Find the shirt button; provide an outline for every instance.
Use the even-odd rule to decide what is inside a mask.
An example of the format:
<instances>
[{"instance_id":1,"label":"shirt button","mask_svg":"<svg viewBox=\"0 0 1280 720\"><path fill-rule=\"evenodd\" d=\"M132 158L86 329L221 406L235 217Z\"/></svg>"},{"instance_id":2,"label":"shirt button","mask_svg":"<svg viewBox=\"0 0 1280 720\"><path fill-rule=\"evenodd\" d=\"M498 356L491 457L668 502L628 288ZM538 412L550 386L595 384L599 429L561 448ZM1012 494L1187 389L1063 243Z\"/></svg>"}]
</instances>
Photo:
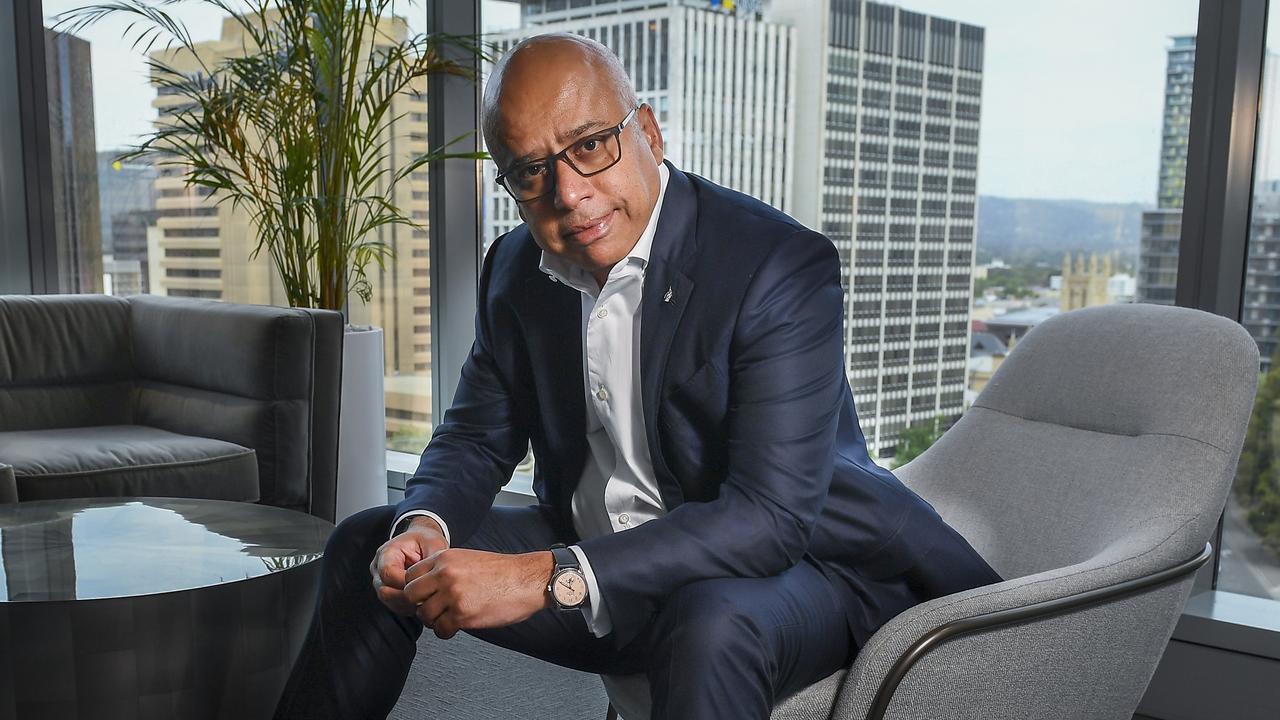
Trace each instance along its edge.
<instances>
[{"instance_id":1,"label":"shirt button","mask_svg":"<svg viewBox=\"0 0 1280 720\"><path fill-rule=\"evenodd\" d=\"M608 399L608 393L606 389L602 386L597 390L596 396L599 400L604 401Z\"/></svg>"},{"instance_id":2,"label":"shirt button","mask_svg":"<svg viewBox=\"0 0 1280 720\"><path fill-rule=\"evenodd\" d=\"M618 516L618 520L620 524L625 525L629 524L630 518L627 513L622 513Z\"/></svg>"},{"instance_id":3,"label":"shirt button","mask_svg":"<svg viewBox=\"0 0 1280 720\"><path fill-rule=\"evenodd\" d=\"M608 316L608 310L605 308L601 308L596 314L597 318L603 319Z\"/></svg>"}]
</instances>

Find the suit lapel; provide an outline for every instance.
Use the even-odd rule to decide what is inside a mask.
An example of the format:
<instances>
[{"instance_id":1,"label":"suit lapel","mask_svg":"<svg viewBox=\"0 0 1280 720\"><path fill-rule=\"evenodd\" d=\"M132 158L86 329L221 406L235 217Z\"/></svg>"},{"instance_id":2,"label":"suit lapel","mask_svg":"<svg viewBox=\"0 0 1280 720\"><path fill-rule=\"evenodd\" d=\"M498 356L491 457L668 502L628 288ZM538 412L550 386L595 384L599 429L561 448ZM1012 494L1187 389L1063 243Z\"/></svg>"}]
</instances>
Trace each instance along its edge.
<instances>
[{"instance_id":1,"label":"suit lapel","mask_svg":"<svg viewBox=\"0 0 1280 720\"><path fill-rule=\"evenodd\" d=\"M554 443L565 449L561 458L564 467L549 469L561 476L549 486L558 490L552 503L567 510L586 458L584 377L581 329L581 296L578 291L553 280L539 271L537 275L525 281L522 314L526 315L526 327L538 327L539 332L528 334L530 357L534 359L533 375L546 379L547 394L539 393L542 414L549 419L545 430Z\"/></svg>"},{"instance_id":2,"label":"suit lapel","mask_svg":"<svg viewBox=\"0 0 1280 720\"><path fill-rule=\"evenodd\" d=\"M657 432L659 396L672 341L693 290L694 282L682 271L689 266L697 251L696 233L697 203L692 184L683 173L667 162L669 178L644 280L641 308L641 393L647 440L654 469L667 509L673 508L682 502L683 494L662 457Z\"/></svg>"}]
</instances>

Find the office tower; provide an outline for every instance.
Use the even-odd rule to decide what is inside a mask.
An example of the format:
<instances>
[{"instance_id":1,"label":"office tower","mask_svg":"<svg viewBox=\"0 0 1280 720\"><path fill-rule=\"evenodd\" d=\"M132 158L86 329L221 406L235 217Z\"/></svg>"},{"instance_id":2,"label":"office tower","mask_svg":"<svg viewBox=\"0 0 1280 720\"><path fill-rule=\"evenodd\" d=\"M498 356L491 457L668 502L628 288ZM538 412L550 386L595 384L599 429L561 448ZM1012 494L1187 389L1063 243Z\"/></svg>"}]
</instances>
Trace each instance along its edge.
<instances>
[{"instance_id":1,"label":"office tower","mask_svg":"<svg viewBox=\"0 0 1280 720\"><path fill-rule=\"evenodd\" d=\"M521 3L521 27L493 36L500 51L531 35L552 32L571 32L595 39L617 53L633 82L640 100L653 107L664 136L666 156L681 170L692 172L758 198L784 211L791 211L794 170L790 149L794 141L796 103L794 58L798 43L794 28L764 21L742 7L736 11L689 0L654 0L650 2L603 0L593 3L539 0ZM520 223L515 202L492 181L496 173L493 163L485 163L484 245Z\"/></svg>"},{"instance_id":2,"label":"office tower","mask_svg":"<svg viewBox=\"0 0 1280 720\"><path fill-rule=\"evenodd\" d=\"M110 289L104 277L104 291L118 295L148 292L147 228L154 223L156 170L152 162L136 160L122 161L116 160L126 149L100 151L97 155L97 172L100 194L100 217L105 276L110 279ZM136 277L129 277L129 273L136 273Z\"/></svg>"},{"instance_id":3,"label":"office tower","mask_svg":"<svg viewBox=\"0 0 1280 720\"><path fill-rule=\"evenodd\" d=\"M96 154L92 72L89 42L74 36L45 29L46 74L48 95L55 232L59 291L66 293L96 293L102 291L102 248Z\"/></svg>"},{"instance_id":4,"label":"office tower","mask_svg":"<svg viewBox=\"0 0 1280 720\"><path fill-rule=\"evenodd\" d=\"M880 3L851 0L773 0L764 17L798 27L801 37L824 41L801 43L798 55L794 215L831 238L840 250L846 294L846 360L857 409L871 451L883 457L893 456L901 429L942 415L958 416L964 407L974 252L978 144L985 29Z\"/></svg>"},{"instance_id":5,"label":"office tower","mask_svg":"<svg viewBox=\"0 0 1280 720\"><path fill-rule=\"evenodd\" d=\"M377 240L391 247L395 254L381 269L375 262L367 268L373 298L366 304L353 294L349 299L349 323L356 325L373 325L383 328L387 432L392 436L400 434L420 452L431 432L431 350L427 175L425 167L395 188L394 203L410 218L424 227L384 226L375 231ZM251 260L258 239L247 211L217 204L206 188L184 186L182 168L159 166L155 183L157 221L147 232L152 293L174 296L201 297L244 303L284 305L288 302L266 250ZM424 81L419 81L412 91L393 102L384 136L391 149L391 170L428 151ZM208 67L241 53L246 39L237 21L225 18L219 39L197 44L196 49ZM153 103L161 119L186 101L180 95L158 93ZM379 33L396 41L407 37L408 29L402 18L384 20ZM159 55L183 72L199 73L195 58L163 54Z\"/></svg>"},{"instance_id":6,"label":"office tower","mask_svg":"<svg viewBox=\"0 0 1280 720\"><path fill-rule=\"evenodd\" d=\"M1177 276L1178 246L1181 230L1181 211L1184 191L1195 54L1195 36L1179 36L1173 38L1168 52L1157 202L1157 209L1143 213L1137 284L1137 301L1170 305L1174 303Z\"/></svg>"}]
</instances>

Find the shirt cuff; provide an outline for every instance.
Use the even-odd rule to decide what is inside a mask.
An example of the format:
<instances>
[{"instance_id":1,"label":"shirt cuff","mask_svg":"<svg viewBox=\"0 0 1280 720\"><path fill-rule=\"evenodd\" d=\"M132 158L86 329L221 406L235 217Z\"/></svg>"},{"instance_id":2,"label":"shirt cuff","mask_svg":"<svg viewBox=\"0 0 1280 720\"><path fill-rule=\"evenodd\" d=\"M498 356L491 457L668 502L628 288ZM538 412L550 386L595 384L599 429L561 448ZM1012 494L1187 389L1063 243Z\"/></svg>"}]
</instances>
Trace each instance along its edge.
<instances>
[{"instance_id":1,"label":"shirt cuff","mask_svg":"<svg viewBox=\"0 0 1280 720\"><path fill-rule=\"evenodd\" d=\"M575 553L588 586L588 602L581 609L588 628L596 637L602 638L608 635L612 630L611 620L605 605L604 599L600 593L594 573L584 551L577 544L568 548Z\"/></svg>"},{"instance_id":2,"label":"shirt cuff","mask_svg":"<svg viewBox=\"0 0 1280 720\"><path fill-rule=\"evenodd\" d=\"M405 513L397 517L391 525L390 533L390 537L394 537L396 528L407 518L418 516L426 516L431 518L438 523L448 544L450 541L450 533L447 525L441 517L435 513L425 510L414 510Z\"/></svg>"}]
</instances>

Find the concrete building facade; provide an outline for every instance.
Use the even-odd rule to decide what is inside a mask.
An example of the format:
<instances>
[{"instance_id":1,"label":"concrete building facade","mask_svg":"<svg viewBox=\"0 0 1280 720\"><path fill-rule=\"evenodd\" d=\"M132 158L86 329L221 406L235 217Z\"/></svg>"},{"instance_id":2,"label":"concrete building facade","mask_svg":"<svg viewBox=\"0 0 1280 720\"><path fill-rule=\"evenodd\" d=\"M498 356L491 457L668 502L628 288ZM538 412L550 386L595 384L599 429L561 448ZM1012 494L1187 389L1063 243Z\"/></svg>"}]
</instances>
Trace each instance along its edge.
<instances>
[{"instance_id":1,"label":"concrete building facade","mask_svg":"<svg viewBox=\"0 0 1280 720\"><path fill-rule=\"evenodd\" d=\"M1063 312L1111 303L1110 290L1110 281L1113 275L1113 259L1110 254L1104 255L1100 263L1097 254L1091 254L1086 264L1085 256L1081 254L1076 257L1074 264L1069 254L1064 256L1061 283L1059 309Z\"/></svg>"},{"instance_id":2,"label":"concrete building facade","mask_svg":"<svg viewBox=\"0 0 1280 720\"><path fill-rule=\"evenodd\" d=\"M969 327L976 224L976 183L985 33L984 28L863 0L773 0L764 16L796 27L802 37L826 40L804 43L797 62L799 111L797 118L795 216L819 229L836 243L844 262L847 367L860 419L871 452L885 457L893 455L899 433L909 425L963 413L969 346Z\"/></svg>"}]
</instances>

